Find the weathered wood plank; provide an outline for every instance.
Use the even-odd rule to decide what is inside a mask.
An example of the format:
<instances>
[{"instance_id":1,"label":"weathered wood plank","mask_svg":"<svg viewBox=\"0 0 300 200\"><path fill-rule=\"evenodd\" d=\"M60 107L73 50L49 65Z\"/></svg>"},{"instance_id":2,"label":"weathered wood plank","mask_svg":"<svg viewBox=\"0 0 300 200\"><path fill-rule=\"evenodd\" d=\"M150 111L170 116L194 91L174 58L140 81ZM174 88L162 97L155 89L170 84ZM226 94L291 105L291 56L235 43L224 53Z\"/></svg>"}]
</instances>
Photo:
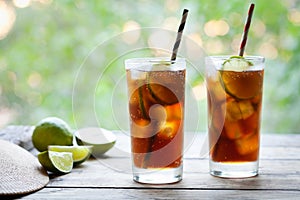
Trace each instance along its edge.
<instances>
[{"instance_id":1,"label":"weathered wood plank","mask_svg":"<svg viewBox=\"0 0 300 200\"><path fill-rule=\"evenodd\" d=\"M164 199L179 199L183 200L188 199L188 200L195 199L258 199L300 199L300 191L286 190L280 190L275 192L271 190L267 191L249 190L183 190L174 190L152 189L139 189L109 188L105 189L101 188L95 188L91 189L87 188L46 188L29 196L25 196L24 199L109 199L115 200L118 199Z\"/></svg>"},{"instance_id":2,"label":"weathered wood plank","mask_svg":"<svg viewBox=\"0 0 300 200\"><path fill-rule=\"evenodd\" d=\"M271 189L275 190L290 189L300 190L300 170L296 167L300 165L300 161L287 161L275 162L268 160L262 161L260 169L260 175L254 178L242 179L223 179L214 177L208 174L207 160L185 160L184 167L184 177L183 181L177 184L158 186L150 186L153 187L173 188L200 189L255 189L262 190ZM114 166L109 167L95 160L93 161L89 161L79 168L74 168L73 171L69 174L52 178L50 182L49 187L97 187L119 187L123 188L140 187L150 187L147 185L142 185L134 182L130 171L124 172L113 170ZM120 162L120 159L114 159L112 158L108 160L115 160L115 162Z\"/></svg>"}]
</instances>

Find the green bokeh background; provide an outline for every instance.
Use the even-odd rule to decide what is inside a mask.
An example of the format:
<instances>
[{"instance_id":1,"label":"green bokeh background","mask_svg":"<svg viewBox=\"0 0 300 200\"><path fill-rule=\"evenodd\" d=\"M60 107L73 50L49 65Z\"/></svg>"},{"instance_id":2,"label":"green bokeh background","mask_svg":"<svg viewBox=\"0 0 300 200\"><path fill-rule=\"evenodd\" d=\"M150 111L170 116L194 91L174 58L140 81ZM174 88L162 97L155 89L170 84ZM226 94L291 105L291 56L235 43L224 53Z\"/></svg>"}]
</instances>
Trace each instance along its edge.
<instances>
[{"instance_id":1,"label":"green bokeh background","mask_svg":"<svg viewBox=\"0 0 300 200\"><path fill-rule=\"evenodd\" d=\"M14 19L12 27L8 33L0 39L0 123L2 127L11 124L27 124L34 125L41 119L48 116L57 116L68 122L71 126L76 127L72 105L72 95L74 81L79 68L95 46L104 42L121 33L129 22L136 24L141 28L146 27L154 27L171 29L176 31L184 7L190 10L184 34L198 40L207 54L236 54L238 46L237 42L241 36L248 7L253 1L256 5L247 46L246 53L265 56L266 61L262 128L264 132L287 133L300 133L300 113L298 109L300 105L300 81L299 77L300 69L300 40L299 36L300 24L300 0L275 0L271 1L265 0L248 1L232 0L227 1L219 0L173 0L161 1L139 0L117 0L113 1L103 0L92 0L88 1L80 0L28 0L29 4L23 7L16 1L1 1L0 6L10 10L12 14L9 19ZM225 35L212 36L207 33L208 23L216 20L226 22L229 28ZM96 96L101 97L100 108L106 108L110 100L105 91L111 90L114 86L114 82L109 80L103 84L102 91L96 91ZM105 55L101 55L106 62L118 56L121 47L116 44L112 44L106 49L102 50ZM111 114L109 110L98 113L101 120L101 126L110 129L119 128L111 121ZM80 124L93 125L86 114L84 106L77 109L79 118ZM206 100L204 99L199 103L203 120L198 130L205 131ZM201 83L202 77L194 77L195 85ZM4 23L5 18L0 14L0 25ZM126 100L126 93L120 97L120 101ZM86 100L83 94L81 104L84 105ZM89 89L83 84L82 91ZM99 62L99 71L104 66ZM116 67L114 74L120 73Z\"/></svg>"}]
</instances>

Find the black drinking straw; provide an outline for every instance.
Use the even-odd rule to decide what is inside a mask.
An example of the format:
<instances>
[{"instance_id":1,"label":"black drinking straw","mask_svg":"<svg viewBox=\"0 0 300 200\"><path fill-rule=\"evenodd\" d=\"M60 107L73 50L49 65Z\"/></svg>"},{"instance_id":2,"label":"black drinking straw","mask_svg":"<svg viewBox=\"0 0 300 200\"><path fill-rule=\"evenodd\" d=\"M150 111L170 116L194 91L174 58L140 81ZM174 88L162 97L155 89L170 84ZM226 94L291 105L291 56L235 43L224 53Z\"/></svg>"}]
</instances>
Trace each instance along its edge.
<instances>
[{"instance_id":1,"label":"black drinking straw","mask_svg":"<svg viewBox=\"0 0 300 200\"><path fill-rule=\"evenodd\" d=\"M251 22L252 17L255 4L253 3L252 3L249 8L248 13L247 19L245 24L244 29L243 35L240 46L239 56L243 56L245 49L247 41L248 34Z\"/></svg>"},{"instance_id":2,"label":"black drinking straw","mask_svg":"<svg viewBox=\"0 0 300 200\"><path fill-rule=\"evenodd\" d=\"M188 14L188 10L186 9L184 9L183 12L180 25L178 29L176 41L173 48L172 54L171 61L175 61L177 56L177 52L181 41L182 35L183 30L185 26L186 20ZM148 153L147 152L144 158L144 161L142 165L143 168L146 168L150 157L150 153L149 152L151 152L153 143L155 142L156 136L157 135L153 135L150 139L150 144L148 148Z\"/></svg>"},{"instance_id":3,"label":"black drinking straw","mask_svg":"<svg viewBox=\"0 0 300 200\"><path fill-rule=\"evenodd\" d=\"M177 52L181 41L182 35L185 25L188 13L188 10L186 9L184 9L183 12L180 25L178 29L176 41L173 48L171 59L171 61L175 61L177 56Z\"/></svg>"}]
</instances>

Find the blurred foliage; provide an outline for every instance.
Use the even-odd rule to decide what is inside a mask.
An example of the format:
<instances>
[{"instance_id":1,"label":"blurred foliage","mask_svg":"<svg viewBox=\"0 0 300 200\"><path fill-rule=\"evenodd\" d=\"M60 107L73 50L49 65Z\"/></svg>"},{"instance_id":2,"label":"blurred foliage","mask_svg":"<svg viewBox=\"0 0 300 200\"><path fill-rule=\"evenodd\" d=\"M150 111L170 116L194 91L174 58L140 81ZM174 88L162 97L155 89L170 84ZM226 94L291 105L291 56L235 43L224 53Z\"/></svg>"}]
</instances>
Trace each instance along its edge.
<instances>
[{"instance_id":1,"label":"blurred foliage","mask_svg":"<svg viewBox=\"0 0 300 200\"><path fill-rule=\"evenodd\" d=\"M190 12L184 34L190 36L201 44L208 54L236 54L248 7L251 2L257 3L255 9L246 51L249 54L266 56L265 82L264 89L263 132L279 132L300 133L300 114L297 110L300 106L300 81L298 77L300 72L299 64L300 42L299 34L300 22L300 0L247 1L233 0L228 1L218 0L213 1L205 0L171 0L163 1L137 0L113 1L105 0L101 1L93 0L88 1L78 0L32 0L28 6L21 8L14 4L15 1L5 1L7 5L13 9L16 17L12 28L6 37L0 40L0 125L15 124L34 124L45 116L55 115L64 119L75 127L72 99L74 82L80 67L92 50L98 45L121 33L128 22L135 22L140 27L157 27L168 28L176 31L183 8L188 8ZM110 77L102 83L101 91L96 89L97 96L101 95L101 102L97 102L95 107L103 110L111 106L108 93L115 86L116 80ZM99 69L104 66L99 60L105 63L118 56L124 46L109 45L100 52L104 55L96 55ZM221 20L230 26L225 35L210 36L207 32L208 21ZM85 113L86 98L83 93L79 93L78 110L78 119L82 124L93 125L89 118L90 112ZM97 114L102 118L101 123L103 127L113 129L118 128L112 121L110 109ZM93 89L82 83L78 89L82 92ZM115 68L111 73L121 77L124 71L117 71L121 68ZM119 95L120 101L126 99L126 93ZM206 130L205 123L201 123L199 130ZM167 25L173 19L177 20L172 27ZM201 107L205 110L205 100L202 100ZM115 65L124 65L121 61ZM87 74L87 80L91 77Z\"/></svg>"}]
</instances>

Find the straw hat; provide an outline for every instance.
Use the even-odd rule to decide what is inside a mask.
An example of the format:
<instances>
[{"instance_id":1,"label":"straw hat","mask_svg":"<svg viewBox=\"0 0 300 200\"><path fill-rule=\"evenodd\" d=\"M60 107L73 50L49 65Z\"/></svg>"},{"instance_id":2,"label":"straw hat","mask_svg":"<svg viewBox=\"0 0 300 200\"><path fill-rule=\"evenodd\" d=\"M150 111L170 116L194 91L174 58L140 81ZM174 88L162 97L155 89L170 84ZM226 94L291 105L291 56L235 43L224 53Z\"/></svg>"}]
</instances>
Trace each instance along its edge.
<instances>
[{"instance_id":1,"label":"straw hat","mask_svg":"<svg viewBox=\"0 0 300 200\"><path fill-rule=\"evenodd\" d=\"M24 149L14 144L4 140L0 140L0 195L17 195L29 193L38 190L42 188L49 182L49 178L46 172L35 157L30 153Z\"/></svg>"}]
</instances>

